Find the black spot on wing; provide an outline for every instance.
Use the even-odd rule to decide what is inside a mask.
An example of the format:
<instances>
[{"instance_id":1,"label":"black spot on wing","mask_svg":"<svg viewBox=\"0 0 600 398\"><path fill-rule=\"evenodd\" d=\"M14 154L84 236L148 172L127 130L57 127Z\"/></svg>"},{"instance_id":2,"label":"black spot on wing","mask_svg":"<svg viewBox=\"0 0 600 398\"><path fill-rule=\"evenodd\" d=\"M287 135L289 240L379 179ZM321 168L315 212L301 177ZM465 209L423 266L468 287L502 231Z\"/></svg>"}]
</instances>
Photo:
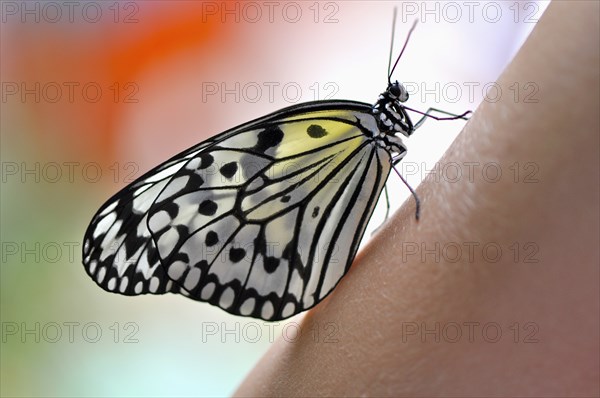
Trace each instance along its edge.
<instances>
[{"instance_id":1,"label":"black spot on wing","mask_svg":"<svg viewBox=\"0 0 600 398\"><path fill-rule=\"evenodd\" d=\"M319 206L315 206L313 209L312 216L312 218L316 218L318 216L320 209L320 207Z\"/></svg>"},{"instance_id":2,"label":"black spot on wing","mask_svg":"<svg viewBox=\"0 0 600 398\"><path fill-rule=\"evenodd\" d=\"M219 242L218 234L217 233L213 231L209 231L206 236L205 241L206 245L209 246L213 246Z\"/></svg>"},{"instance_id":3,"label":"black spot on wing","mask_svg":"<svg viewBox=\"0 0 600 398\"><path fill-rule=\"evenodd\" d=\"M308 135L312 138L321 138L327 135L328 133L324 128L318 125L313 125L308 126L307 131Z\"/></svg>"},{"instance_id":4,"label":"black spot on wing","mask_svg":"<svg viewBox=\"0 0 600 398\"><path fill-rule=\"evenodd\" d=\"M189 177L189 181L186 185L186 190L191 189L196 189L200 187L204 184L204 181L202 177L198 174L194 172L184 174Z\"/></svg>"},{"instance_id":5,"label":"black spot on wing","mask_svg":"<svg viewBox=\"0 0 600 398\"><path fill-rule=\"evenodd\" d=\"M221 167L220 170L221 174L225 177L229 179L233 177L237 171L238 167L236 162L230 162Z\"/></svg>"},{"instance_id":6,"label":"black spot on wing","mask_svg":"<svg viewBox=\"0 0 600 398\"><path fill-rule=\"evenodd\" d=\"M269 149L276 146L280 144L283 139L284 135L283 131L279 127L275 126L271 126L266 129L258 134L258 141L256 145L253 149L259 153L263 153Z\"/></svg>"},{"instance_id":7,"label":"black spot on wing","mask_svg":"<svg viewBox=\"0 0 600 398\"><path fill-rule=\"evenodd\" d=\"M266 257L264 260L264 268L267 273L274 273L279 265L280 261L278 258L272 257Z\"/></svg>"},{"instance_id":8,"label":"black spot on wing","mask_svg":"<svg viewBox=\"0 0 600 398\"><path fill-rule=\"evenodd\" d=\"M214 215L216 212L218 208L217 204L213 201L211 200L205 200L199 205L198 212L203 215L210 216Z\"/></svg>"},{"instance_id":9,"label":"black spot on wing","mask_svg":"<svg viewBox=\"0 0 600 398\"><path fill-rule=\"evenodd\" d=\"M242 248L231 248L229 253L229 257L231 261L235 263L241 261L244 257L246 255L246 251Z\"/></svg>"},{"instance_id":10,"label":"black spot on wing","mask_svg":"<svg viewBox=\"0 0 600 398\"><path fill-rule=\"evenodd\" d=\"M199 155L201 161L199 166L197 167L200 169L204 169L212 165L214 161L214 160L213 156L208 153L203 153Z\"/></svg>"}]
</instances>

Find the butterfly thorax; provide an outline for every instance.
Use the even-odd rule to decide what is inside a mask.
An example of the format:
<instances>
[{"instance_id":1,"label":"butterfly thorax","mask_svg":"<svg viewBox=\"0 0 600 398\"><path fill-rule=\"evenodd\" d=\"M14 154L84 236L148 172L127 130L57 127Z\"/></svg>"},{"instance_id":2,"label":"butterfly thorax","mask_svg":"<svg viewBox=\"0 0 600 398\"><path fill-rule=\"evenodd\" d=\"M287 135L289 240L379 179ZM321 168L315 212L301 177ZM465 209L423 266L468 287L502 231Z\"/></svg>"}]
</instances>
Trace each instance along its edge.
<instances>
[{"instance_id":1,"label":"butterfly thorax","mask_svg":"<svg viewBox=\"0 0 600 398\"><path fill-rule=\"evenodd\" d=\"M387 134L392 135L400 133L407 137L411 135L414 129L413 125L402 103L408 99L408 94L404 86L397 82L390 83L386 91L381 94L373 107L372 111L377 120L379 129Z\"/></svg>"}]
</instances>

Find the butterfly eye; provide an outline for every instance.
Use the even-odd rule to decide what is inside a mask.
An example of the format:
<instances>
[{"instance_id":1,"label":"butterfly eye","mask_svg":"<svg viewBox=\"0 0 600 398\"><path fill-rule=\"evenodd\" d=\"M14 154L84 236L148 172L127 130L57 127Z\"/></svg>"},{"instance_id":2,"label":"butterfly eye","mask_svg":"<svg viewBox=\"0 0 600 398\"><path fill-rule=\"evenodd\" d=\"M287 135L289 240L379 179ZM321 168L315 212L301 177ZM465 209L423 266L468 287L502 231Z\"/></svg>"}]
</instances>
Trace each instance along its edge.
<instances>
[{"instance_id":1,"label":"butterfly eye","mask_svg":"<svg viewBox=\"0 0 600 398\"><path fill-rule=\"evenodd\" d=\"M398 97L400 102L405 102L408 100L409 96L409 95L404 86L400 85L399 84L400 89L400 93Z\"/></svg>"},{"instance_id":2,"label":"butterfly eye","mask_svg":"<svg viewBox=\"0 0 600 398\"><path fill-rule=\"evenodd\" d=\"M388 92L393 99L397 99L401 102L404 102L408 100L408 94L406 90L403 85L396 81L388 86Z\"/></svg>"},{"instance_id":3,"label":"butterfly eye","mask_svg":"<svg viewBox=\"0 0 600 398\"><path fill-rule=\"evenodd\" d=\"M391 96L395 99L400 97L402 93L401 87L399 83L396 80L396 82L392 84L388 87L388 91Z\"/></svg>"}]
</instances>

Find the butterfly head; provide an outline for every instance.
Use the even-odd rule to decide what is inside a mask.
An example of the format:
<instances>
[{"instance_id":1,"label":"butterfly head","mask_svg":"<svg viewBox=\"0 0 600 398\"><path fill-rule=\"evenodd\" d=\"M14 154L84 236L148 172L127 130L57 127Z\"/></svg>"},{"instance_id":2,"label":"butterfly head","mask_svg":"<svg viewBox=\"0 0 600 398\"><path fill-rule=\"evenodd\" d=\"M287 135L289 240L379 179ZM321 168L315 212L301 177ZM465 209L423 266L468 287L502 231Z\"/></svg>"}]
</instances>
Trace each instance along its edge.
<instances>
[{"instance_id":1,"label":"butterfly head","mask_svg":"<svg viewBox=\"0 0 600 398\"><path fill-rule=\"evenodd\" d=\"M390 83L386 91L392 100L396 100L400 102L405 102L409 99L409 95L406 89L402 84L397 81L393 82L395 83Z\"/></svg>"}]
</instances>

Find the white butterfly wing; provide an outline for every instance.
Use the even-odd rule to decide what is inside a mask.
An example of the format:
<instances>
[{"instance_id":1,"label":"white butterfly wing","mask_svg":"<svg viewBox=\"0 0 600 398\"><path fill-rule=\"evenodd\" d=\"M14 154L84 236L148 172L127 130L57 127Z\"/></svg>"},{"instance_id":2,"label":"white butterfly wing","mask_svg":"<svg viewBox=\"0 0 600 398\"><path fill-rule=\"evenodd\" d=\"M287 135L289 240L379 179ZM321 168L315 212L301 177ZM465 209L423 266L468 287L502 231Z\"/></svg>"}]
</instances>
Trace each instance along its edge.
<instances>
[{"instance_id":1,"label":"white butterfly wing","mask_svg":"<svg viewBox=\"0 0 600 398\"><path fill-rule=\"evenodd\" d=\"M231 313L269 320L283 319L314 306L330 292L348 270L390 169L390 153L369 138L379 132L366 104L347 101L328 101L292 107L249 123L215 137L177 156L141 178L112 199L99 212L88 229L84 245L84 263L89 274L105 289L125 294L179 292L199 301L207 301Z\"/></svg>"}]
</instances>

